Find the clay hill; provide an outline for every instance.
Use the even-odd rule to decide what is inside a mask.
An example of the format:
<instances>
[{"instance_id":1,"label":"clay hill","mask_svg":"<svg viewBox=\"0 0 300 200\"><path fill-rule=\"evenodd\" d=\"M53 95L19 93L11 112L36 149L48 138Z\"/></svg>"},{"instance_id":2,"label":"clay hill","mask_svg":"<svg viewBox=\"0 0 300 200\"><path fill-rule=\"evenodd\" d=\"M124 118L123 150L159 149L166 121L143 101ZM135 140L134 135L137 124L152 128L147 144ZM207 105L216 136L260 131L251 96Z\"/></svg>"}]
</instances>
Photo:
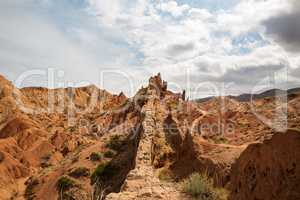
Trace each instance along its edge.
<instances>
[{"instance_id":1,"label":"clay hill","mask_svg":"<svg viewBox=\"0 0 300 200\"><path fill-rule=\"evenodd\" d=\"M144 200L190 200L194 199L207 200L221 199L242 200L300 200L300 131L300 94L297 90L288 93L287 104L279 101L273 96L258 98L252 103L246 100L241 101L228 97L214 97L202 102L187 101L184 93L174 93L168 90L168 84L158 75L150 78L148 86L139 90L134 97L128 98L122 93L114 95L93 85L79 88L46 89L37 87L17 89L10 82L0 75L0 200L24 199L29 200L92 200L125 200L129 199ZM280 131L276 127L287 128Z\"/></svg>"}]
</instances>

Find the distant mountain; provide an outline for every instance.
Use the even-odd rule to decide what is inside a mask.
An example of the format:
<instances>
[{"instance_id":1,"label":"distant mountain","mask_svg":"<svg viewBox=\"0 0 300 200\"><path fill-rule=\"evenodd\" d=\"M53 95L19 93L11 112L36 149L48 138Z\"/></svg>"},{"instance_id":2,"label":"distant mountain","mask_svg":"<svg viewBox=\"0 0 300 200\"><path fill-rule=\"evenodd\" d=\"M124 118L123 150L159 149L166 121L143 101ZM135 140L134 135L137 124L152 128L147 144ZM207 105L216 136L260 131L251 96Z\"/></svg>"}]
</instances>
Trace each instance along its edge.
<instances>
[{"instance_id":1,"label":"distant mountain","mask_svg":"<svg viewBox=\"0 0 300 200\"><path fill-rule=\"evenodd\" d=\"M276 95L285 95L285 94L289 95L293 93L299 93L300 91L300 87L298 88L293 88L286 91L285 90L275 89L268 90L258 94L247 94L249 93L238 95L240 96L234 96L230 95L227 97L234 99L238 101L243 102L251 101L251 99L256 100L269 97L273 97ZM208 97L197 99L196 102L201 103L208 101L216 96L210 96L212 97Z\"/></svg>"},{"instance_id":2,"label":"distant mountain","mask_svg":"<svg viewBox=\"0 0 300 200\"><path fill-rule=\"evenodd\" d=\"M294 89L289 89L288 92L288 94L297 93L299 93L300 92L300 88L292 88Z\"/></svg>"}]
</instances>

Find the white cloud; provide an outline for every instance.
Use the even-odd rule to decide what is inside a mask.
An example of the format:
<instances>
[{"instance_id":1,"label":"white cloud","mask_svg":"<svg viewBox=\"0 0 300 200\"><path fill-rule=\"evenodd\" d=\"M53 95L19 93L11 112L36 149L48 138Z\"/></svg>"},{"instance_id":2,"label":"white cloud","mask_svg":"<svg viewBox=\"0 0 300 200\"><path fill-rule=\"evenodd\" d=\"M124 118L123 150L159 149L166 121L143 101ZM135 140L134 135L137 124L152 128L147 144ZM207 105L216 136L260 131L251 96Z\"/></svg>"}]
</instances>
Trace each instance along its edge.
<instances>
[{"instance_id":1,"label":"white cloud","mask_svg":"<svg viewBox=\"0 0 300 200\"><path fill-rule=\"evenodd\" d=\"M71 81L75 82L86 81L97 84L100 82L99 79L100 70L105 70L111 67L119 67L129 60L134 60L132 53L127 46L118 45L116 38L121 40L122 35L115 31L111 30L101 31L93 27L94 21L87 16L83 15L79 12L77 12L85 23L78 26L76 21L71 25L60 27L66 19L63 17L59 23L53 20L46 15L44 16L34 10L34 8L39 8L37 4L34 4L29 0L23 4L12 2L1 2L0 23L1 28L0 37L0 72L8 77L9 79L14 80L22 73L28 70L37 69L46 69L49 67L65 71L65 82ZM45 87L45 82L30 80L31 82L25 84L44 85ZM120 90L116 80L111 80L116 82L114 93Z\"/></svg>"},{"instance_id":2,"label":"white cloud","mask_svg":"<svg viewBox=\"0 0 300 200\"><path fill-rule=\"evenodd\" d=\"M95 12L96 15L101 19L103 24L113 25L115 24L115 20L119 17L120 12L121 14L122 5L123 7L122 1L118 0L103 1L95 0L89 0L89 2L91 6Z\"/></svg>"},{"instance_id":3,"label":"white cloud","mask_svg":"<svg viewBox=\"0 0 300 200\"><path fill-rule=\"evenodd\" d=\"M272 16L277 14L281 12L285 12L291 8L291 4L286 0L242 0L234 9L225 11L220 11L217 15L217 20L218 26L215 28L230 32L231 34L235 36L245 32L256 30L260 27L260 23L264 20L269 18Z\"/></svg>"},{"instance_id":4,"label":"white cloud","mask_svg":"<svg viewBox=\"0 0 300 200\"><path fill-rule=\"evenodd\" d=\"M170 13L173 17L178 17L182 16L185 12L189 10L190 8L189 6L185 4L180 6L176 1L166 1L168 2L164 2L158 5L157 7L162 11Z\"/></svg>"},{"instance_id":5,"label":"white cloud","mask_svg":"<svg viewBox=\"0 0 300 200\"><path fill-rule=\"evenodd\" d=\"M242 0L230 9L213 11L186 4L181 4L173 0L113 0L109 1L97 0L87 0L88 6L83 13L75 11L76 15L83 16L82 22L76 22L77 18L69 24L65 22L67 31L61 29L52 19L25 9L25 5L18 6L20 10L16 11L0 9L0 23L1 27L0 39L1 43L0 54L2 64L11 64L17 72L19 67L24 65L32 67L49 66L56 66L66 69L74 79L86 77L90 80L95 81L96 70L106 68L120 70L130 74L138 86L154 73L161 72L166 80L179 84L182 88L186 86L185 70L193 75L193 84L195 85L204 81L219 80L230 72L243 76L239 72L251 71L253 76L261 69L265 71L266 66L281 66L282 62L294 70L298 69L300 64L298 55L288 53L275 41L266 34L262 22L272 17L291 10L290 0ZM112 79L108 86L116 91L129 89L123 84L118 84L118 79ZM238 83L239 78L227 76L235 81L240 91L249 89L249 85L242 82ZM250 33L255 33L254 40L247 38ZM82 73L83 69L89 69L89 72ZM13 69L1 69L7 72ZM17 26L19 31L14 31ZM245 38L239 42L239 38ZM261 77L258 75L252 79ZM46 2L45 7L49 6ZM73 71L74 67L78 70Z\"/></svg>"}]
</instances>

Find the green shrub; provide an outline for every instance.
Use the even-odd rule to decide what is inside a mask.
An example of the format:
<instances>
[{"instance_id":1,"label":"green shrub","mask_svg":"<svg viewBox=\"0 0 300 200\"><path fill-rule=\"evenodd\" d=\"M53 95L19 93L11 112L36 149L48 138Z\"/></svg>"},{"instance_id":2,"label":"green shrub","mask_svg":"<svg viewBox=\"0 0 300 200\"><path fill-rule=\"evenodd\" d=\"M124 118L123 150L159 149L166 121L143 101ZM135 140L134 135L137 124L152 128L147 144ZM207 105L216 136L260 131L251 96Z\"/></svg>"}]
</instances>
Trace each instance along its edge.
<instances>
[{"instance_id":1,"label":"green shrub","mask_svg":"<svg viewBox=\"0 0 300 200\"><path fill-rule=\"evenodd\" d=\"M34 189L39 183L38 179L31 179L28 183L26 189L25 188L25 192L24 196L25 194L26 199L30 200L34 199L34 191L33 191Z\"/></svg>"},{"instance_id":2,"label":"green shrub","mask_svg":"<svg viewBox=\"0 0 300 200\"><path fill-rule=\"evenodd\" d=\"M47 161L42 161L40 165L43 169L44 168L51 167L53 165Z\"/></svg>"},{"instance_id":3,"label":"green shrub","mask_svg":"<svg viewBox=\"0 0 300 200\"><path fill-rule=\"evenodd\" d=\"M173 109L177 109L179 104L179 102L175 100L174 102L174 100L169 102L168 103L168 107L172 109L173 111Z\"/></svg>"},{"instance_id":4,"label":"green shrub","mask_svg":"<svg viewBox=\"0 0 300 200\"><path fill-rule=\"evenodd\" d=\"M102 155L101 154L96 152L92 152L90 156L90 160L93 161L100 161L102 159Z\"/></svg>"},{"instance_id":5,"label":"green shrub","mask_svg":"<svg viewBox=\"0 0 300 200\"><path fill-rule=\"evenodd\" d=\"M108 179L112 177L118 173L119 169L118 167L114 166L110 163L102 163L101 165L100 163L92 174L91 177L91 183L94 184L97 180L102 179Z\"/></svg>"},{"instance_id":6,"label":"green shrub","mask_svg":"<svg viewBox=\"0 0 300 200\"><path fill-rule=\"evenodd\" d=\"M115 152L110 150L109 150L105 152L104 155L105 158L113 158L115 156Z\"/></svg>"},{"instance_id":7,"label":"green shrub","mask_svg":"<svg viewBox=\"0 0 300 200\"><path fill-rule=\"evenodd\" d=\"M215 138L214 139L215 143L220 144L228 144L228 139L224 137L220 136Z\"/></svg>"},{"instance_id":8,"label":"green shrub","mask_svg":"<svg viewBox=\"0 0 300 200\"><path fill-rule=\"evenodd\" d=\"M165 168L161 168L160 170L159 168L158 174L158 178L163 181L171 181L172 179L172 172L169 170Z\"/></svg>"},{"instance_id":9,"label":"green shrub","mask_svg":"<svg viewBox=\"0 0 300 200\"><path fill-rule=\"evenodd\" d=\"M116 151L120 151L121 149L124 144L124 140L123 140L122 136L118 135L114 135L112 136L111 136L109 141L106 145L106 147L107 147L111 149Z\"/></svg>"},{"instance_id":10,"label":"green shrub","mask_svg":"<svg viewBox=\"0 0 300 200\"><path fill-rule=\"evenodd\" d=\"M206 174L202 174L196 173L194 174L193 174L182 183L183 191L191 195L192 196L202 200L220 200L225 198L226 200L226 197L224 197L224 194L221 194L219 189L213 187L212 179L211 181Z\"/></svg>"},{"instance_id":11,"label":"green shrub","mask_svg":"<svg viewBox=\"0 0 300 200\"><path fill-rule=\"evenodd\" d=\"M100 163L92 174L91 177L91 182L94 183L96 182L99 177L101 177L101 175L102 175L104 171L106 166L107 166L107 163L101 163L101 165Z\"/></svg>"},{"instance_id":12,"label":"green shrub","mask_svg":"<svg viewBox=\"0 0 300 200\"><path fill-rule=\"evenodd\" d=\"M51 167L52 165L49 161L51 157L51 153L49 153L41 157L41 161L40 166L43 168Z\"/></svg>"},{"instance_id":13,"label":"green shrub","mask_svg":"<svg viewBox=\"0 0 300 200\"><path fill-rule=\"evenodd\" d=\"M90 174L90 172L88 168L84 167L81 167L77 168L71 171L68 175L72 177L77 178L84 176L89 176Z\"/></svg>"},{"instance_id":14,"label":"green shrub","mask_svg":"<svg viewBox=\"0 0 300 200\"><path fill-rule=\"evenodd\" d=\"M57 188L59 191L68 189L74 186L75 186L75 181L70 178L66 176L62 176L62 178L61 176L57 182Z\"/></svg>"},{"instance_id":15,"label":"green shrub","mask_svg":"<svg viewBox=\"0 0 300 200\"><path fill-rule=\"evenodd\" d=\"M76 127L72 126L73 127L69 127L69 131L71 132L75 132L76 131Z\"/></svg>"}]
</instances>

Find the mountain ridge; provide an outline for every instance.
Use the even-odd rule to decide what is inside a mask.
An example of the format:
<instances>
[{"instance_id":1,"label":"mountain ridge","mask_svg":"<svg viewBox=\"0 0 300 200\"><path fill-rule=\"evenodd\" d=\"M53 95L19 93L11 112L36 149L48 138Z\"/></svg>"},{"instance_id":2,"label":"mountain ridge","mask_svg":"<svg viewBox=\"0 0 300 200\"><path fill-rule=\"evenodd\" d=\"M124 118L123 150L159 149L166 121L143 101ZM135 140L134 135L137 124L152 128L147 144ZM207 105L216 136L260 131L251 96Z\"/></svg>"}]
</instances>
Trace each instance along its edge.
<instances>
[{"instance_id":1,"label":"mountain ridge","mask_svg":"<svg viewBox=\"0 0 300 200\"><path fill-rule=\"evenodd\" d=\"M246 93L235 96L231 95L225 96L230 98L235 99L241 102L245 102L253 100L258 100L264 98L270 97L274 97L276 95L280 95L278 96L285 95L289 95L291 94L300 92L300 87L294 87L296 88L291 88L287 90L283 90L275 88L273 89L267 90L263 92L256 94L252 94ZM209 96L211 97L206 97L194 100L197 102L202 103L218 96Z\"/></svg>"}]
</instances>

